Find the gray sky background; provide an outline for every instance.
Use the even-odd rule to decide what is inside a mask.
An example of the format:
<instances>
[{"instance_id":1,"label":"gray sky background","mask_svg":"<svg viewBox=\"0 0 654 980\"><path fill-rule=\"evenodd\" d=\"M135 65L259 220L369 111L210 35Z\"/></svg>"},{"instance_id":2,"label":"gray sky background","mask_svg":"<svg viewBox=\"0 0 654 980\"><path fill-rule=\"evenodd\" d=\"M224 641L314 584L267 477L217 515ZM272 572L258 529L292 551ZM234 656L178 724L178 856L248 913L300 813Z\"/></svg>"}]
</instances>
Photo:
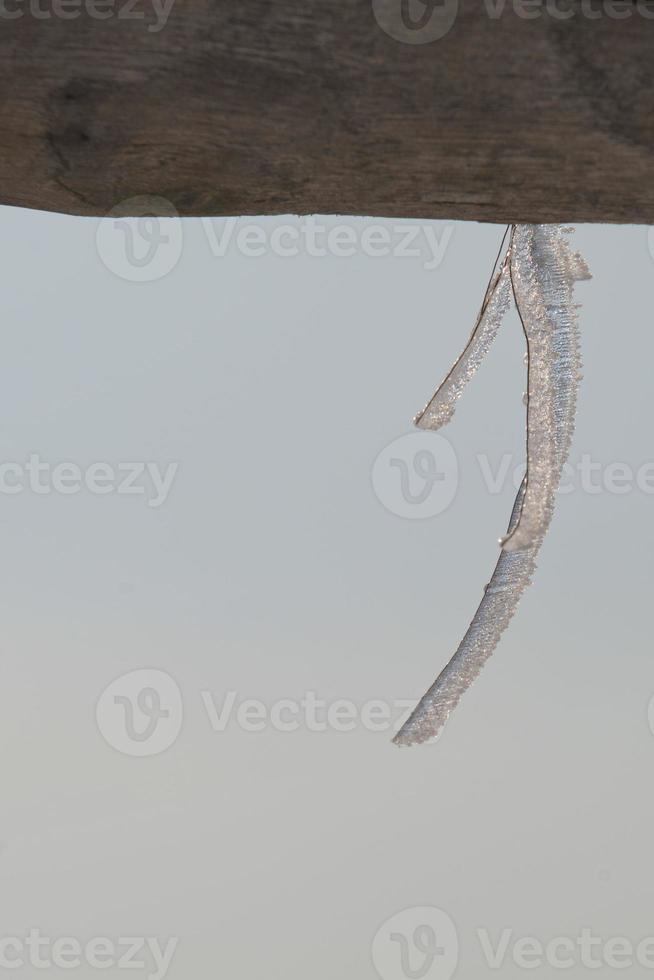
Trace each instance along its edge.
<instances>
[{"instance_id":1,"label":"gray sky background","mask_svg":"<svg viewBox=\"0 0 654 980\"><path fill-rule=\"evenodd\" d=\"M449 509L425 521L397 517L376 494L370 474L379 452L403 435L467 340L504 229L458 222L438 268L425 269L431 254L339 257L215 254L200 220L163 228L182 251L170 273L149 283L125 280L124 230L113 228L115 254L96 244L97 221L2 208L0 255L3 269L0 460L23 463L32 453L51 463L178 462L171 494L156 508L139 494L0 493L4 566L1 645L4 800L0 833L4 936L22 937L35 927L49 937L176 937L180 941L167 977L290 980L408 976L391 958L376 967L370 945L379 928L401 910L434 905L449 914L458 934L458 977L557 975L551 968L490 970L476 930L538 938L577 937L585 926L602 938L654 936L652 857L654 739L647 721L654 688L651 624L654 494L576 491L561 497L534 584L496 654L435 745L400 751L391 744L392 731L246 731L233 719L221 733L212 730L201 692L211 692L219 707L228 692L269 705L313 691L324 700L418 699L455 650L492 571L515 491L487 492L475 457L523 456L523 339L513 311L445 435L457 453L460 483ZM652 325L654 265L645 228L581 226L575 238L595 277L578 287L585 370L572 458L639 468L653 460ZM165 671L182 691L183 726L167 751L137 759L108 743L96 723L96 703L110 682L141 667ZM417 223L328 218L361 234L365 226L416 227ZM610 976L619 971L576 964L567 977ZM126 970L85 966L75 976L121 977ZM302 219L243 219L266 232ZM12 975L30 978L44 972L27 965ZM638 963L625 974L645 977L652 972ZM427 978L450 980L437 962ZM425 223L442 236L444 223Z\"/></svg>"}]
</instances>

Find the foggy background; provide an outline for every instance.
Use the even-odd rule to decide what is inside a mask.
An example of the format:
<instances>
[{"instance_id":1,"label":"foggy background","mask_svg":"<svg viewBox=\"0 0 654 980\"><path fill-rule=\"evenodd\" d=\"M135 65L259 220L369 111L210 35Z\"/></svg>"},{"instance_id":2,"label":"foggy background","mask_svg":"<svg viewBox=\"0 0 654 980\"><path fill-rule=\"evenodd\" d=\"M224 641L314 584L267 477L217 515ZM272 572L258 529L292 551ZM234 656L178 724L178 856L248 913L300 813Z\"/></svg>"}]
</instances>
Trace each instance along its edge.
<instances>
[{"instance_id":1,"label":"foggy background","mask_svg":"<svg viewBox=\"0 0 654 980\"><path fill-rule=\"evenodd\" d=\"M225 700L298 703L310 692L326 703L382 701L397 721L406 715L395 703L419 699L455 650L490 578L515 492L510 479L498 494L485 487L477 456L484 453L495 471L506 452L518 467L524 447L524 344L514 311L443 435L455 451L459 470L450 507L422 520L396 514L399 465L372 479L375 460L410 427L469 336L504 229L470 223L424 223L449 240L436 268L421 231L419 256L324 255L247 255L232 244L221 256L199 219L133 227L1 208L2 324L0 460L23 464L32 454L51 464L179 464L166 501L151 507L146 493L0 492L2 556L2 936L22 939L34 928L47 937L178 939L167 977L293 980L437 978L464 977L521 976L510 949L518 938L578 937L586 926L603 939L653 937L654 738L647 720L654 684L651 617L654 495L634 486L624 493L575 491L561 496L535 579L500 647L435 744L402 751L391 744L393 730L332 726L281 731L268 718L259 732L231 717L221 731L212 728L207 697L219 712ZM572 459L627 465L635 472L654 460L652 384L654 269L646 228L579 226L575 239L595 278L579 286L584 372ZM419 952L424 907L442 909L456 929L436 958ZM496 942L504 929L513 931L503 968L492 971L477 935L481 928ZM401 964L402 940L374 936L406 908L411 970ZM321 223L352 227L359 243L365 227L422 227L417 223L324 217ZM127 242L146 256L150 233L168 235L156 268L129 258ZM159 671L162 726L148 745L147 728ZM81 978L124 976L117 963L102 970L84 962L72 971ZM265 232L304 219L242 219ZM27 962L6 972L31 979L44 971ZM147 668L149 697L138 704L139 679ZM569 978L589 973L576 954ZM559 972L545 964L528 972L538 977ZM648 976L651 970L635 962L628 976ZM603 963L594 975L611 977L617 969ZM135 738L126 727L132 698ZM148 963L131 977L155 975Z\"/></svg>"}]
</instances>

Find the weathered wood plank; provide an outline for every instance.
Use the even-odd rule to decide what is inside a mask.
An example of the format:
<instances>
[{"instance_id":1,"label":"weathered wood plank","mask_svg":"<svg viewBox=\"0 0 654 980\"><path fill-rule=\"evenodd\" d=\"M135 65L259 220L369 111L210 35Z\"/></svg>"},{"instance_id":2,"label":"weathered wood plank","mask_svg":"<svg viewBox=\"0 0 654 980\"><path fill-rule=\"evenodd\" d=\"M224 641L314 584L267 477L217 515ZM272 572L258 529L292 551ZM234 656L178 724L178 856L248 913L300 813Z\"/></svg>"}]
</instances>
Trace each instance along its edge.
<instances>
[{"instance_id":1,"label":"weathered wood plank","mask_svg":"<svg viewBox=\"0 0 654 980\"><path fill-rule=\"evenodd\" d=\"M433 30L432 15L444 16L458 4L428 0L349 0L178 0L161 30L151 0L138 0L131 14L144 12L144 19L125 19L124 0L39 0L41 12L57 2L76 19L37 19L27 6L37 0L1 0L16 19L0 18L0 202L85 215L103 214L123 200L142 195L161 195L185 215L322 213L511 221L610 221L654 223L654 18L652 5L557 0L574 15L562 20L545 7L534 20L518 16L508 0L500 18L491 17L483 0L462 0L451 30L430 43L405 43L389 35L402 30L401 8ZM112 15L104 21L90 15L100 9Z\"/></svg>"}]
</instances>

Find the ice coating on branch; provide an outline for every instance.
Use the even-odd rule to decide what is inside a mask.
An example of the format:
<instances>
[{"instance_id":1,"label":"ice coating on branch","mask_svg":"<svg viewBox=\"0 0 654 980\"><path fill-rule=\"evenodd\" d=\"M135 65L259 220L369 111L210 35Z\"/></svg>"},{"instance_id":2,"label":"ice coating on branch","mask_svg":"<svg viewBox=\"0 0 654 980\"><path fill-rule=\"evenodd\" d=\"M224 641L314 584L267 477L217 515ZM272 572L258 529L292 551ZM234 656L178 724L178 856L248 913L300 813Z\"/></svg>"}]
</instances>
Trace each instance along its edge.
<instances>
[{"instance_id":1,"label":"ice coating on branch","mask_svg":"<svg viewBox=\"0 0 654 980\"><path fill-rule=\"evenodd\" d=\"M453 657L427 692L394 738L396 744L406 746L426 742L439 736L452 711L479 674L511 621L523 593L531 581L535 568L538 547L512 552L502 551L490 581L486 588L481 602L465 635ZM518 520L523 499L525 486L524 480L515 501L509 527L509 532Z\"/></svg>"},{"instance_id":2,"label":"ice coating on branch","mask_svg":"<svg viewBox=\"0 0 654 980\"><path fill-rule=\"evenodd\" d=\"M466 385L474 375L493 342L510 303L511 285L507 252L501 265L490 285L477 321L467 345L426 407L413 419L417 426L424 429L439 429L450 421L454 413L457 401Z\"/></svg>"},{"instance_id":3,"label":"ice coating on branch","mask_svg":"<svg viewBox=\"0 0 654 980\"><path fill-rule=\"evenodd\" d=\"M573 299L574 282L590 278L588 267L578 254L573 252L567 240L567 234L559 225L516 226L512 237L510 271L515 298L527 340L528 350L527 461L526 489L517 525L502 542L505 550L519 550L542 541L552 518L556 492L573 437L578 385L581 377L578 319Z\"/></svg>"},{"instance_id":4,"label":"ice coating on branch","mask_svg":"<svg viewBox=\"0 0 654 980\"><path fill-rule=\"evenodd\" d=\"M576 308L573 303L574 282L591 277L584 260L570 249L565 230L556 225L515 226L509 250L511 282L528 341L529 389L528 412L528 472L518 492L513 508L504 547L480 604L458 650L393 739L401 747L437 739L452 712L496 648L534 574L537 557L553 512L554 494L571 445L581 364Z\"/></svg>"}]
</instances>

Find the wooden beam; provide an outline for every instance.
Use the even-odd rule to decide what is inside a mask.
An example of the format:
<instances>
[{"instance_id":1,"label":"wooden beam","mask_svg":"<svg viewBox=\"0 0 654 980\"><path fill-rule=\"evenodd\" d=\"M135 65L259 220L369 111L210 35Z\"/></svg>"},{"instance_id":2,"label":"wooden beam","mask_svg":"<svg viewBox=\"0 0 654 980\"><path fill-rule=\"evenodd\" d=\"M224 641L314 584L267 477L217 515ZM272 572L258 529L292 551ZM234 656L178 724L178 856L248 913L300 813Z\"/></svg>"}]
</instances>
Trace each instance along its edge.
<instances>
[{"instance_id":1,"label":"wooden beam","mask_svg":"<svg viewBox=\"0 0 654 980\"><path fill-rule=\"evenodd\" d=\"M101 0L0 0L0 203L97 216L136 196L157 195L169 200L181 215L321 213L534 222L577 221L654 223L654 4L609 0L543 0L542 7L499 0L197 0L175 0L166 23L161 0Z\"/></svg>"}]
</instances>

